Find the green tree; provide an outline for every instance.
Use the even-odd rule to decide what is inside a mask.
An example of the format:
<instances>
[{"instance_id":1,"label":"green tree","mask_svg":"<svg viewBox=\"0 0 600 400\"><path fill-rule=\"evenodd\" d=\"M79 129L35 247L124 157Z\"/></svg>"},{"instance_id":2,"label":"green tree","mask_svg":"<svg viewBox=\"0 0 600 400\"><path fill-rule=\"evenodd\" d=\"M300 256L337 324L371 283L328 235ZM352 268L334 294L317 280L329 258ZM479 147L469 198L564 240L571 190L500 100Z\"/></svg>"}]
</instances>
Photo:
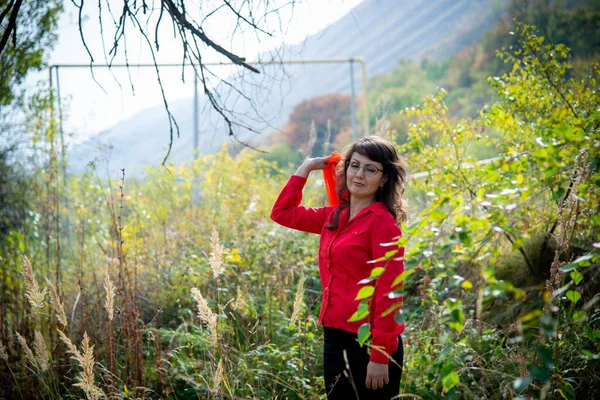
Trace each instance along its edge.
<instances>
[{"instance_id":1,"label":"green tree","mask_svg":"<svg viewBox=\"0 0 600 400\"><path fill-rule=\"evenodd\" d=\"M303 101L295 107L290 115L287 125L282 129L282 133L289 145L296 148L306 149L309 144L312 126L314 120L314 132L316 139L312 145L311 154L316 155L323 155L325 143L330 144L334 142L338 134L348 128L351 124L350 107L350 96L339 94L330 94Z\"/></svg>"},{"instance_id":2,"label":"green tree","mask_svg":"<svg viewBox=\"0 0 600 400\"><path fill-rule=\"evenodd\" d=\"M570 56L575 58L596 57L600 49L600 38L595 34L600 28L600 8L597 0L510 0L507 17L498 21L491 30L484 35L483 43L488 61L484 67L488 73L498 75L506 72L506 64L501 60L494 57L496 50L502 47L519 46L518 39L513 33L517 22L536 26L549 43L556 44L563 44L571 49Z\"/></svg>"},{"instance_id":3,"label":"green tree","mask_svg":"<svg viewBox=\"0 0 600 400\"><path fill-rule=\"evenodd\" d=\"M0 0L0 9L2 13L0 20L0 31L6 40L5 45L0 47L0 111L5 106L11 104L18 93L18 88L30 71L41 70L46 67L45 57L55 44L57 39L56 31L59 17L63 8L61 0L28 0L24 1ZM17 25L11 31L11 23L13 15ZM16 12L20 17L16 19Z\"/></svg>"},{"instance_id":4,"label":"green tree","mask_svg":"<svg viewBox=\"0 0 600 400\"><path fill-rule=\"evenodd\" d=\"M597 396L600 374L597 355L600 351L597 318L592 306L596 301L600 238L600 145L600 99L595 93L600 73L598 62L582 76L570 76L569 54L566 45L550 45L528 25L514 28L520 46L502 50L499 55L511 68L509 73L489 79L499 98L475 120L465 118L455 122L449 117L443 91L426 99L422 106L405 111L412 122L409 126L409 140L397 147L416 170L430 171L427 177L411 181L417 215L413 224L404 228L411 245L406 254L405 291L416 290L411 310L420 330L407 362L414 373L406 384L407 390L427 398L450 396L457 398L524 396L538 398L584 398ZM467 151L473 141L491 142L502 150L501 156L485 164L477 164ZM502 137L495 139L486 134L489 129L502 131ZM406 236L398 242L408 244ZM405 309L403 318L412 313Z\"/></svg>"}]
</instances>

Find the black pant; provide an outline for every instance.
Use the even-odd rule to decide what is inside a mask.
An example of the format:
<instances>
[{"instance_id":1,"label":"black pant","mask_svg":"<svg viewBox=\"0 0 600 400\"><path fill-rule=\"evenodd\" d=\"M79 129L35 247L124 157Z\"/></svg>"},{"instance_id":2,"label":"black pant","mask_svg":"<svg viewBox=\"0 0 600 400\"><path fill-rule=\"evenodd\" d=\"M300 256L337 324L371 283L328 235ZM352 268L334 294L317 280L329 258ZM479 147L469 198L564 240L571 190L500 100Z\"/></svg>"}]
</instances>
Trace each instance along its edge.
<instances>
[{"instance_id":1,"label":"black pant","mask_svg":"<svg viewBox=\"0 0 600 400\"><path fill-rule=\"evenodd\" d=\"M399 390L403 363L403 349L402 340L399 335L399 345L397 351L392 354L392 359L389 363L389 383L378 390L367 389L365 384L366 378L367 366L370 360L366 345L359 346L356 334L330 327L324 327L324 374L327 396L328 400L370 400L389 399L399 394ZM347 357L347 365L344 357L344 350Z\"/></svg>"}]
</instances>

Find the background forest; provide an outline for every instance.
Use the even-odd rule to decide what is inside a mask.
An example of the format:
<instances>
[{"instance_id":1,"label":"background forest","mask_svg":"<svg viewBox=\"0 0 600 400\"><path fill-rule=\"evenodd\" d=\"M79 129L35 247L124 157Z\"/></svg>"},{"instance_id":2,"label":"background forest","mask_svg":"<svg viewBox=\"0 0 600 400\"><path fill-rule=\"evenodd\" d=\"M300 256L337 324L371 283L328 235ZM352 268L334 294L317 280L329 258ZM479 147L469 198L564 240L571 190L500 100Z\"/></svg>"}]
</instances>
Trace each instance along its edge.
<instances>
[{"instance_id":1,"label":"background forest","mask_svg":"<svg viewBox=\"0 0 600 400\"><path fill-rule=\"evenodd\" d=\"M322 363L322 329L316 325L320 295L317 262L318 236L286 230L268 219L277 194L303 157L339 150L351 140L348 98L337 94L301 103L291 115L286 135L272 135L270 153L224 148L183 167L149 167L144 178L107 176L105 160L90 165L85 174L65 176L57 118L51 111L53 94L42 87L33 94L16 91L27 70L43 68L43 54L51 48L60 2L40 2L35 10L43 15L39 26L31 26L29 54L2 53L1 104L17 104L27 119L26 127L10 127L3 113L3 129L19 139L3 141L0 156L0 398L280 398L323 398ZM400 62L395 72L374 77L369 84L369 115L374 132L393 141L416 175L408 182L411 214L398 245L406 247L406 271L402 275L405 304L397 319L407 321L402 399L477 398L591 399L600 397L600 104L600 7L597 1L511 1L508 17L494 24L481 40L446 61ZM318 207L326 202L322 178L314 173L304 191L304 203Z\"/></svg>"}]
</instances>

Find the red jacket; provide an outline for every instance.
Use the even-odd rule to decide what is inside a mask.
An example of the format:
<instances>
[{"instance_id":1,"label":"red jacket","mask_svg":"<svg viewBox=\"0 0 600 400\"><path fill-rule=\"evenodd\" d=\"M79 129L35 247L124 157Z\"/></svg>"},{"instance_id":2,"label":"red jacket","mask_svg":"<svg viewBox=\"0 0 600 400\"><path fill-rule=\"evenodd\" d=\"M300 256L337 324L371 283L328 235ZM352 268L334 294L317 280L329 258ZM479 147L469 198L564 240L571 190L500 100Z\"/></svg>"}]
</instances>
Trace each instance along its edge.
<instances>
[{"instance_id":1,"label":"red jacket","mask_svg":"<svg viewBox=\"0 0 600 400\"><path fill-rule=\"evenodd\" d=\"M387 295L401 286L390 287L396 277L404 271L404 247L390 259L374 263L368 261L379 259L395 247L380 245L396 241L401 233L392 215L382 202L377 202L359 211L353 219L348 222L349 206L340 211L338 230L331 230L325 227L332 219L336 206L313 208L301 206L302 194L306 179L296 175L292 175L273 206L271 217L275 222L287 227L306 232L321 234L319 252L319 267L322 286L322 301L318 324L356 333L363 323L369 322L371 326L372 340L371 362L388 363L389 358L375 348L383 350L388 354L392 354L398 348L398 335L404 331L405 324L399 325L394 319L395 311L384 317L382 313L394 305L401 306L402 297L391 299ZM363 286L375 284L375 292L371 297L369 317L357 322L347 322L357 310L360 300L355 300L358 292ZM386 267L384 271L377 281L359 285L358 282L370 276L371 270L376 267Z\"/></svg>"}]
</instances>

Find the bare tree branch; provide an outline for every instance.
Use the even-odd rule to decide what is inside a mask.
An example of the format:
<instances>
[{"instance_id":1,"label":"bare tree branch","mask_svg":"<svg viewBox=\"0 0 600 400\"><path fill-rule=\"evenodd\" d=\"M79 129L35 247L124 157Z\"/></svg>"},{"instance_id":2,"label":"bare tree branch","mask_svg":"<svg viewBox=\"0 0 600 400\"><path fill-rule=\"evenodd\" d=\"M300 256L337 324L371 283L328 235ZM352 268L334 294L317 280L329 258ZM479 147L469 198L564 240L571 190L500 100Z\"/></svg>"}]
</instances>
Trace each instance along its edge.
<instances>
[{"instance_id":1,"label":"bare tree branch","mask_svg":"<svg viewBox=\"0 0 600 400\"><path fill-rule=\"evenodd\" d=\"M11 0L4 10L0 13L0 24L1 24L8 13L12 8L14 3L14 0Z\"/></svg>"},{"instance_id":2,"label":"bare tree branch","mask_svg":"<svg viewBox=\"0 0 600 400\"><path fill-rule=\"evenodd\" d=\"M192 2L188 0L140 0L98 0L92 5L84 0L70 0L77 10L79 34L83 45L90 59L91 76L101 89L106 92L94 75L93 65L96 59L91 42L86 41L84 24L87 13L85 6L97 8L103 56L109 67L120 57L124 57L131 90L136 93L131 73L128 46L131 41L131 32L140 36L142 42L150 51L163 101L169 122L169 145L163 165L169 157L173 143L173 131L179 136L179 128L169 108L165 89L159 70L157 53L160 48L159 29L165 18L171 20L174 36L182 45L181 64L181 78L185 83L185 66L192 65L195 75L200 80L208 104L224 122L229 136L245 146L252 147L235 136L239 129L249 132L259 133L253 125L258 121L242 112L236 113L242 103L247 103L256 115L261 114L253 98L247 94L240 84L217 75L207 68L203 61L209 59L209 51L253 74L260 74L265 71L248 63L243 55L235 54L233 38L250 33L258 42L263 37L273 37L271 23L276 25L279 16L279 27L283 34L280 11L285 7L294 7L295 0L273 2L269 0L214 0L210 2ZM16 39L19 22L19 12L23 13L22 0L7 0L8 7L0 12L0 22L6 25L0 44L0 54L10 38ZM210 19L214 21L211 17L222 18L231 28L226 46L219 42L222 38L206 31ZM259 89L264 88L264 81L246 82L247 75L235 76L235 82L243 82L245 88L261 93ZM118 5L120 12L114 13L110 3ZM105 42L105 32L111 43L109 47ZM108 32L112 22L115 31ZM109 13L110 18L104 18L103 12ZM114 80L122 87L113 73ZM150 40L151 31L155 35ZM142 14L146 17L140 20Z\"/></svg>"},{"instance_id":3,"label":"bare tree branch","mask_svg":"<svg viewBox=\"0 0 600 400\"><path fill-rule=\"evenodd\" d=\"M245 58L236 55L228 51L213 41L200 30L197 28L189 21L185 17L171 0L162 0L162 3L166 6L167 10L172 16L174 21L190 31L207 45L226 57L233 63L244 67L256 73L260 73L257 69L245 63Z\"/></svg>"},{"instance_id":4,"label":"bare tree branch","mask_svg":"<svg viewBox=\"0 0 600 400\"><path fill-rule=\"evenodd\" d=\"M12 34L13 44L16 47L16 41L17 25L16 23L19 10L22 4L23 0L17 0L12 7L12 11L6 28L0 41L0 52L1 54ZM8 12L11 8L12 2L11 2L5 11ZM3 11L3 14L0 19L0 23L6 15Z\"/></svg>"}]
</instances>

